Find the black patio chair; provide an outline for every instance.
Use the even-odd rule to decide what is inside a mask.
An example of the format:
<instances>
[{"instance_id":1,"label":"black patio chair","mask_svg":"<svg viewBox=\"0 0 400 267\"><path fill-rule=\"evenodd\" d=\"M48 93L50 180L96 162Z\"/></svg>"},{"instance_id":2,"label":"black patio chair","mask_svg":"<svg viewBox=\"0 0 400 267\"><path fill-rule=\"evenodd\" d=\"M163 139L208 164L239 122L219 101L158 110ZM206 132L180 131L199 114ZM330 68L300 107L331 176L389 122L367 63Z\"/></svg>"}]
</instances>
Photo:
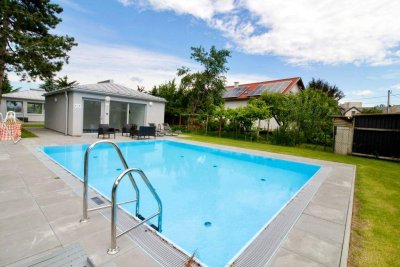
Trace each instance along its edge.
<instances>
[{"instance_id":1,"label":"black patio chair","mask_svg":"<svg viewBox=\"0 0 400 267\"><path fill-rule=\"evenodd\" d=\"M122 127L121 133L123 137L124 135L125 134L129 134L129 136L131 132L131 128L134 126L130 124L124 124Z\"/></svg>"},{"instance_id":2,"label":"black patio chair","mask_svg":"<svg viewBox=\"0 0 400 267\"><path fill-rule=\"evenodd\" d=\"M132 136L137 136L138 134L137 125L135 124L133 124L130 129L129 131L131 139L132 138L134 137Z\"/></svg>"},{"instance_id":3,"label":"black patio chair","mask_svg":"<svg viewBox=\"0 0 400 267\"><path fill-rule=\"evenodd\" d=\"M156 127L154 126L140 126L137 134L137 138L140 139L142 137L146 138L147 137L154 136L152 137L156 138Z\"/></svg>"},{"instance_id":4,"label":"black patio chair","mask_svg":"<svg viewBox=\"0 0 400 267\"><path fill-rule=\"evenodd\" d=\"M108 124L100 124L98 128L98 137L99 139L100 135L102 135L104 140L106 134L107 136L108 134L108 138L110 138L111 133L112 134L114 135L114 139L115 139L115 130L114 128L110 128Z\"/></svg>"}]
</instances>

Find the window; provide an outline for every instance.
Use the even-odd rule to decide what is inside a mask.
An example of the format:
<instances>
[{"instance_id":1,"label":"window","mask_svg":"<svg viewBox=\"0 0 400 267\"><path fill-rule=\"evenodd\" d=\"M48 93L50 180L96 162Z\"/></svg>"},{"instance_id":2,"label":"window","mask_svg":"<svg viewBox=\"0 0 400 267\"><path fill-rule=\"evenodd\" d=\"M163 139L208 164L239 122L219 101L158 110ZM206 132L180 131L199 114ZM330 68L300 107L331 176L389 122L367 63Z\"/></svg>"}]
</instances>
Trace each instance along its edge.
<instances>
[{"instance_id":1,"label":"window","mask_svg":"<svg viewBox=\"0 0 400 267\"><path fill-rule=\"evenodd\" d=\"M41 103L32 103L28 102L27 105L27 112L31 114L42 114L43 112L43 104Z\"/></svg>"},{"instance_id":2,"label":"window","mask_svg":"<svg viewBox=\"0 0 400 267\"><path fill-rule=\"evenodd\" d=\"M17 113L22 113L22 109L23 105L22 106L22 101L6 101L7 111L13 111Z\"/></svg>"}]
</instances>

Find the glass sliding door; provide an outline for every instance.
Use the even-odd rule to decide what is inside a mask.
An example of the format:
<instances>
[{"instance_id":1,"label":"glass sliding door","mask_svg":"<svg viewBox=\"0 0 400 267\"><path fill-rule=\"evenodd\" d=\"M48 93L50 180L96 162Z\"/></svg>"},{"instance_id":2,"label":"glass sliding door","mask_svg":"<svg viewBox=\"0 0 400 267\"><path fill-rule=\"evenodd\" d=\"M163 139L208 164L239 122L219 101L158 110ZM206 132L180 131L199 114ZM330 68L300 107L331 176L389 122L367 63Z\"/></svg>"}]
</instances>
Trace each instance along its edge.
<instances>
[{"instance_id":1,"label":"glass sliding door","mask_svg":"<svg viewBox=\"0 0 400 267\"><path fill-rule=\"evenodd\" d=\"M145 109L145 105L143 104L130 103L129 106L129 123L131 124L135 124L139 127L140 126L144 126Z\"/></svg>"},{"instance_id":2,"label":"glass sliding door","mask_svg":"<svg viewBox=\"0 0 400 267\"><path fill-rule=\"evenodd\" d=\"M118 129L122 129L122 126L127 123L128 103L111 101L110 104L110 114L109 121L110 127L116 128Z\"/></svg>"},{"instance_id":3,"label":"glass sliding door","mask_svg":"<svg viewBox=\"0 0 400 267\"><path fill-rule=\"evenodd\" d=\"M86 133L92 132L96 132L100 123L101 111L101 102L96 100L84 100L83 103L83 132Z\"/></svg>"}]
</instances>

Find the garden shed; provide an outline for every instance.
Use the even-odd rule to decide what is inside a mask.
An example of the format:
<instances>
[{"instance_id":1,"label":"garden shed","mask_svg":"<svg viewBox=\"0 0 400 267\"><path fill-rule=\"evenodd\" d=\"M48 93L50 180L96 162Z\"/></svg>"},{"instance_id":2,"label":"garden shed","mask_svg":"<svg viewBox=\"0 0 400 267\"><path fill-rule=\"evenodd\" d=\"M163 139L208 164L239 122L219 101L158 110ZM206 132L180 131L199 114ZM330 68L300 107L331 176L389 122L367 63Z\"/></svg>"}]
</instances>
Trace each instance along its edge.
<instances>
[{"instance_id":1,"label":"garden shed","mask_svg":"<svg viewBox=\"0 0 400 267\"><path fill-rule=\"evenodd\" d=\"M141 126L151 123L159 124L164 122L165 99L153 96L146 93L137 91L115 83L111 80L107 80L96 84L78 85L49 92L45 94L45 103L46 107L45 126L46 128L65 133L67 135L79 136L85 133L96 132L99 124L109 124L110 127L121 129L124 124L134 124Z\"/></svg>"}]
</instances>

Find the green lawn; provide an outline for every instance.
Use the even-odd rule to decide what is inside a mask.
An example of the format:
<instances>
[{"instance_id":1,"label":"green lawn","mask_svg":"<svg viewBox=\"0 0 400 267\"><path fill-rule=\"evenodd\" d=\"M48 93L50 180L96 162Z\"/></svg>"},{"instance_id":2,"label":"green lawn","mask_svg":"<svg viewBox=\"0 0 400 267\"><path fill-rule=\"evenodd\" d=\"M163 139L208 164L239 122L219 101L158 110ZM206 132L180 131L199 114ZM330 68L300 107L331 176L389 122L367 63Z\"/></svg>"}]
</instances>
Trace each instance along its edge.
<instances>
[{"instance_id":1,"label":"green lawn","mask_svg":"<svg viewBox=\"0 0 400 267\"><path fill-rule=\"evenodd\" d=\"M357 167L355 194L352 225L349 266L400 266L400 163L359 157L338 155L332 153L304 148L278 146L267 144L255 143L231 139L196 135L188 135L190 140L238 147L319 159L356 165Z\"/></svg>"},{"instance_id":2,"label":"green lawn","mask_svg":"<svg viewBox=\"0 0 400 267\"><path fill-rule=\"evenodd\" d=\"M29 131L24 128L22 128L21 133L21 137L24 138L29 138L36 137L38 136L33 133Z\"/></svg>"},{"instance_id":3,"label":"green lawn","mask_svg":"<svg viewBox=\"0 0 400 267\"><path fill-rule=\"evenodd\" d=\"M29 122L25 122L24 124L23 122L23 127L36 127L36 128L40 127L44 127L44 123Z\"/></svg>"}]
</instances>

